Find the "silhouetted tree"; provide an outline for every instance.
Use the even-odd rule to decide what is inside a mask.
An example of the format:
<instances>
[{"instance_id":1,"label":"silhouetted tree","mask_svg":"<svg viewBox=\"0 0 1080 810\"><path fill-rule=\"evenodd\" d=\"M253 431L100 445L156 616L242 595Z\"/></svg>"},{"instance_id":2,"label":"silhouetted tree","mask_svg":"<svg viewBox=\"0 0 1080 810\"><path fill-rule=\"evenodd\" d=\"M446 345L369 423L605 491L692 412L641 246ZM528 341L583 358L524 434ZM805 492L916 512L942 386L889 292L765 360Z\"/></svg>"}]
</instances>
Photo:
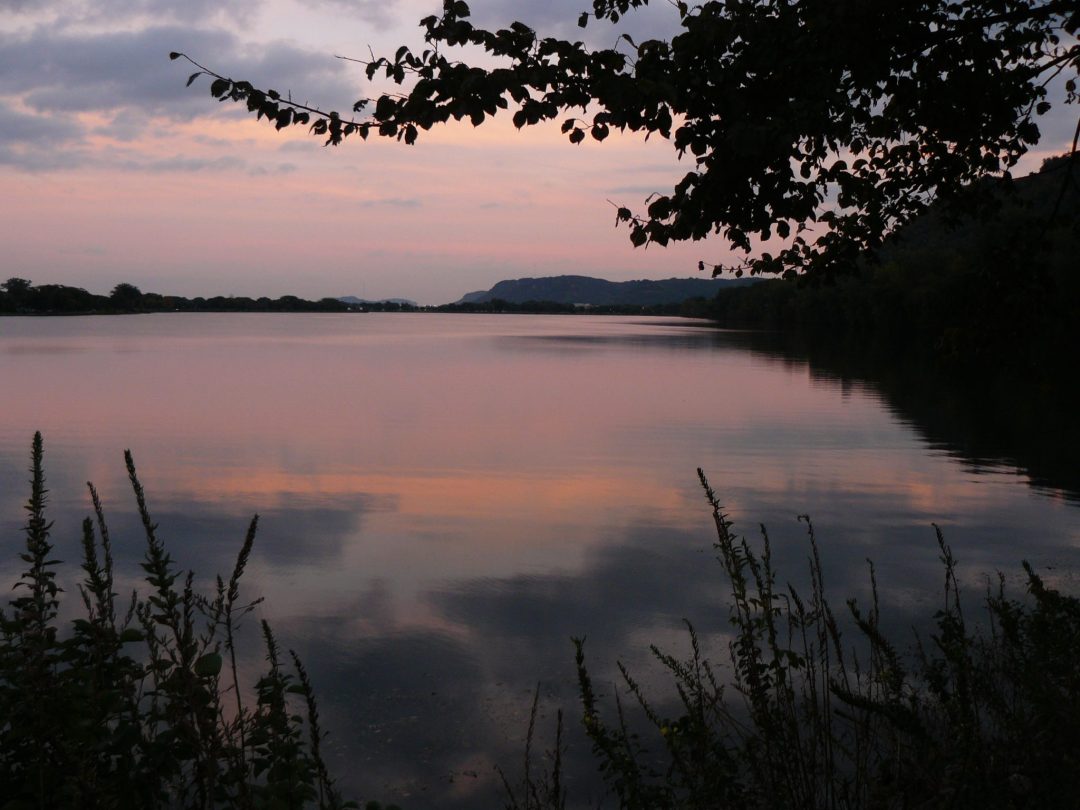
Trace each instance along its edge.
<instances>
[{"instance_id":1,"label":"silhouetted tree","mask_svg":"<svg viewBox=\"0 0 1080 810\"><path fill-rule=\"evenodd\" d=\"M32 285L31 281L27 279L17 277L13 277L8 279L0 285L9 295L16 296L20 296L26 293Z\"/></svg>"},{"instance_id":2,"label":"silhouetted tree","mask_svg":"<svg viewBox=\"0 0 1080 810\"><path fill-rule=\"evenodd\" d=\"M132 311L140 308L142 300L142 291L137 287L129 283L120 283L113 288L110 295L111 304L118 309L128 311Z\"/></svg>"},{"instance_id":3,"label":"silhouetted tree","mask_svg":"<svg viewBox=\"0 0 1080 810\"><path fill-rule=\"evenodd\" d=\"M936 197L970 204L965 191L982 188L981 177L1002 177L1041 136L1035 120L1058 101L1076 102L1080 60L1078 0L739 0L711 0L694 5L674 0L681 31L669 40L651 39L639 43L623 34L616 48L593 50L581 42L541 37L521 22L493 32L473 25L464 0L444 0L442 14L421 20L427 47L418 53L407 46L366 63L369 80L380 73L403 90L355 102L352 117L300 104L273 91L222 76L199 65L189 82L209 74L213 97L237 101L278 128L303 124L335 146L350 135L379 135L414 143L421 131L454 118L478 125L514 104L513 122L518 128L565 116L561 129L572 143L606 139L613 128L661 135L695 164L666 195L651 195L643 212L619 206L616 221L628 224L633 245L700 239L717 233L750 258L735 271L829 274L852 267L858 253L878 246L888 232L917 215ZM649 0L594 0L592 18L614 22ZM472 46L486 51L482 67L448 56L449 46ZM1047 83L1065 73L1064 97L1050 101Z\"/></svg>"}]
</instances>

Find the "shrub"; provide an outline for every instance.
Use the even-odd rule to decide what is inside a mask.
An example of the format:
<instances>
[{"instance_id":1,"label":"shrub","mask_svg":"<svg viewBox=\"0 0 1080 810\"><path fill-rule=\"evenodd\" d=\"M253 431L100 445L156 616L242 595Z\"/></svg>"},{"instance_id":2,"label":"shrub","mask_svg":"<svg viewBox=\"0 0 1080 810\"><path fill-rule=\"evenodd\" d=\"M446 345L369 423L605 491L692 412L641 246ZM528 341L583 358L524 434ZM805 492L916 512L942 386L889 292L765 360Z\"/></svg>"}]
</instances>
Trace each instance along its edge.
<instances>
[{"instance_id":1,"label":"shrub","mask_svg":"<svg viewBox=\"0 0 1080 810\"><path fill-rule=\"evenodd\" d=\"M965 617L952 552L935 526L944 572L944 604L934 617L930 635L907 654L883 634L874 571L871 565L872 604L866 609L849 599L847 622L838 621L824 593L821 559L811 522L803 515L809 533L811 588L805 599L792 587L778 587L764 526L760 552L735 532L704 475L698 470L718 531L715 548L731 592L730 670L720 673L702 652L696 632L689 626L690 658L683 661L652 646L654 656L669 674L673 690L662 710L620 663L623 691L611 708L600 704L585 660L583 639L574 639L584 726L600 771L619 808L634 810L749 808L804 810L854 808L1054 808L1075 806L1080 790L1080 600L1052 589L1024 562L1029 599L1020 602L1006 596L1003 577L985 596L983 620L973 626ZM560 785L561 759L549 770L507 786L507 807L516 810L564 809L568 800ZM843 639L842 625L856 631L854 642Z\"/></svg>"},{"instance_id":2,"label":"shrub","mask_svg":"<svg viewBox=\"0 0 1080 810\"><path fill-rule=\"evenodd\" d=\"M85 613L62 632L58 616L61 596L48 519L41 433L33 438L30 495L22 561L26 564L6 612L0 612L0 807L205 808L341 808L357 806L342 800L321 756L317 705L306 670L290 650L291 670L287 669L269 625L262 623L269 670L254 684L254 706L245 705L236 660L235 639L239 622L258 603L240 600L239 582L252 549L259 519L253 517L229 580L218 577L211 596L197 594L192 573L178 572L152 521L130 452L124 454L146 541L143 564L148 594L133 593L125 608L115 592L110 538L100 498L88 484L95 517L82 525L82 580L78 586Z\"/></svg>"}]
</instances>

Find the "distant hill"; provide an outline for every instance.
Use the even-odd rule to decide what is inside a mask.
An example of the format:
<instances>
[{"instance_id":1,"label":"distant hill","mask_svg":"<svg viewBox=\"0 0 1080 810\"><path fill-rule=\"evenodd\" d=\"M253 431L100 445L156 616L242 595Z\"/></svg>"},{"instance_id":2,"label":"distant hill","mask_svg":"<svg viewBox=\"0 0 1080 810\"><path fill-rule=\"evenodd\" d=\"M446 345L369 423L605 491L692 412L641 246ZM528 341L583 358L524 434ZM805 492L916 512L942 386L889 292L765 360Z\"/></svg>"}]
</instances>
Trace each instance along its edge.
<instances>
[{"instance_id":1,"label":"distant hill","mask_svg":"<svg viewBox=\"0 0 1080 810\"><path fill-rule=\"evenodd\" d=\"M398 298L377 299L375 300L359 298L355 296L342 296L335 299L350 306L356 306L376 304L396 304L401 306L414 307L418 306L416 302L410 299Z\"/></svg>"},{"instance_id":2,"label":"distant hill","mask_svg":"<svg viewBox=\"0 0 1080 810\"><path fill-rule=\"evenodd\" d=\"M643 306L679 303L691 298L712 298L722 289L754 283L758 279L732 279L674 278L663 280L642 280L619 282L577 275L501 280L489 290L467 293L456 304L473 304L501 300L512 303L539 302L551 302L568 305L582 304L596 306Z\"/></svg>"}]
</instances>

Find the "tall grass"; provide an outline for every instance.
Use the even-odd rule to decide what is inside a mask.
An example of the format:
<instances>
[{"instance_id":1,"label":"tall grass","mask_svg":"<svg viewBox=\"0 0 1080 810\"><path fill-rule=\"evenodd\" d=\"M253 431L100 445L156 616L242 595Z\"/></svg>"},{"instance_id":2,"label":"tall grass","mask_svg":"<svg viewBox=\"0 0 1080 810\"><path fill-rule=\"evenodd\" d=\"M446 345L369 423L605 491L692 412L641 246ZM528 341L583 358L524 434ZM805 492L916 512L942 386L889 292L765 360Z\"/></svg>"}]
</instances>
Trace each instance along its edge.
<instances>
[{"instance_id":1,"label":"tall grass","mask_svg":"<svg viewBox=\"0 0 1080 810\"><path fill-rule=\"evenodd\" d=\"M1080 600L1049 588L1026 562L1027 599L1009 598L1002 578L982 596L976 621L967 619L952 552L935 526L943 573L943 598L927 636L906 644L885 636L872 565L870 605L862 606L850 599L838 618L825 594L822 562L812 522L803 515L809 538L810 593L779 585L764 526L757 546L737 534L705 477L698 473L716 525L715 551L730 590L732 635L723 667L704 654L694 628L688 624L690 655L685 661L652 646L652 653L669 676L670 693L650 697L623 665L613 705L602 705L586 662L584 640L574 639L583 723L596 762L616 806L628 810L752 808L823 810L927 808L1080 808ZM562 758L540 773L533 762L515 784L506 780L508 810L558 810L574 804L561 786Z\"/></svg>"},{"instance_id":2,"label":"tall grass","mask_svg":"<svg viewBox=\"0 0 1080 810\"><path fill-rule=\"evenodd\" d=\"M574 639L583 726L614 805L629 810L756 808L785 810L1067 808L1080 805L1080 600L1051 589L1026 563L1027 597L1019 601L1006 594L1003 577L981 597L976 619L969 621L950 548L937 531L943 576L942 602L925 637L905 644L884 634L873 567L869 605L850 600L838 617L826 596L822 561L812 523L804 516L809 542L809 593L779 584L764 526L757 545L738 535L704 475L698 471L716 528L715 552L731 593L731 637L726 660L715 664L688 623L690 654L685 659L651 648L672 688L659 698L648 694L624 665L613 705L600 700L586 661L584 639ZM124 456L144 534L144 590L122 600L116 592L111 541L99 493L89 484L93 513L82 525L81 617L64 625L49 523L41 435L33 440L21 575L6 609L0 611L0 808L347 808L322 757L318 706L306 669L293 651L284 655L268 624L261 623L267 670L247 692L240 680L236 636L257 602L241 599L240 583L257 535L258 517L252 518L229 578L218 577L209 595L197 593L193 575L178 570L160 539L130 453ZM554 747L540 756L535 739L539 691L534 696L520 778L502 776L508 810L560 810L575 805L564 778L563 713L557 713Z\"/></svg>"},{"instance_id":3,"label":"tall grass","mask_svg":"<svg viewBox=\"0 0 1080 810\"><path fill-rule=\"evenodd\" d=\"M41 435L34 435L22 572L6 610L0 611L0 808L283 808L336 809L358 806L342 799L321 756L317 703L309 678L297 655L290 651L291 668L286 667L270 626L262 622L268 670L254 683L254 705L245 705L236 654L236 637L242 621L259 602L240 598L240 581L254 544L258 519L253 517L228 580L218 577L209 596L196 592L193 574L178 570L157 532L130 453L124 457L146 541L143 560L146 589L122 600L115 591L112 546L102 504L94 487L88 484L94 515L82 524L82 578L77 587L83 614L62 628L59 616L61 594L50 535Z\"/></svg>"}]
</instances>

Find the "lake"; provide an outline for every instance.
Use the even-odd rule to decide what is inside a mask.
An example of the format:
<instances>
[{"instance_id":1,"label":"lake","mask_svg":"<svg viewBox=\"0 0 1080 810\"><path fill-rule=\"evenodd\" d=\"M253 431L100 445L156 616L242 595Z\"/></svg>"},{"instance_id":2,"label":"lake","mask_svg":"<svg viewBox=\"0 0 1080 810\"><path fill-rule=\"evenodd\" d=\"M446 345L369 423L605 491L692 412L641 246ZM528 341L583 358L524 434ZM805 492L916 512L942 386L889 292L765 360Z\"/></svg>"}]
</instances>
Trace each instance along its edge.
<instances>
[{"instance_id":1,"label":"lake","mask_svg":"<svg viewBox=\"0 0 1080 810\"><path fill-rule=\"evenodd\" d=\"M557 705L576 718L571 636L583 636L597 682L611 682L618 659L660 694L665 683L649 665L648 644L685 652L684 618L692 620L715 658L725 657L726 599L712 554L712 520L695 473L701 466L739 529L754 536L767 524L781 581L805 582L808 545L803 513L814 519L834 603L867 593L867 558L873 559L890 622L900 635L939 606L943 579L931 522L939 524L961 563L961 578L973 600L998 568L1015 581L1023 558L1052 581L1072 588L1080 565L1076 430L1069 415L1052 420L1036 395L1018 392L1016 409L960 394L918 375L874 382L746 333L720 331L688 320L576 316L388 314L179 314L140 316L0 319L0 529L9 544L0 572L14 582L32 433L43 431L56 545L72 583L89 479L105 499L124 590L136 586L142 543L121 454L131 448L162 537L180 566L194 569L204 585L231 569L251 515L260 514L260 532L245 580L246 595L267 597L246 628L251 641L244 667L259 670L257 617L271 621L284 648L294 648L307 663L331 737L328 757L348 794L416 807L501 807L495 764L514 774L519 768L532 690L541 685L543 744ZM579 797L599 795L583 742L571 739L579 755L567 778Z\"/></svg>"}]
</instances>

